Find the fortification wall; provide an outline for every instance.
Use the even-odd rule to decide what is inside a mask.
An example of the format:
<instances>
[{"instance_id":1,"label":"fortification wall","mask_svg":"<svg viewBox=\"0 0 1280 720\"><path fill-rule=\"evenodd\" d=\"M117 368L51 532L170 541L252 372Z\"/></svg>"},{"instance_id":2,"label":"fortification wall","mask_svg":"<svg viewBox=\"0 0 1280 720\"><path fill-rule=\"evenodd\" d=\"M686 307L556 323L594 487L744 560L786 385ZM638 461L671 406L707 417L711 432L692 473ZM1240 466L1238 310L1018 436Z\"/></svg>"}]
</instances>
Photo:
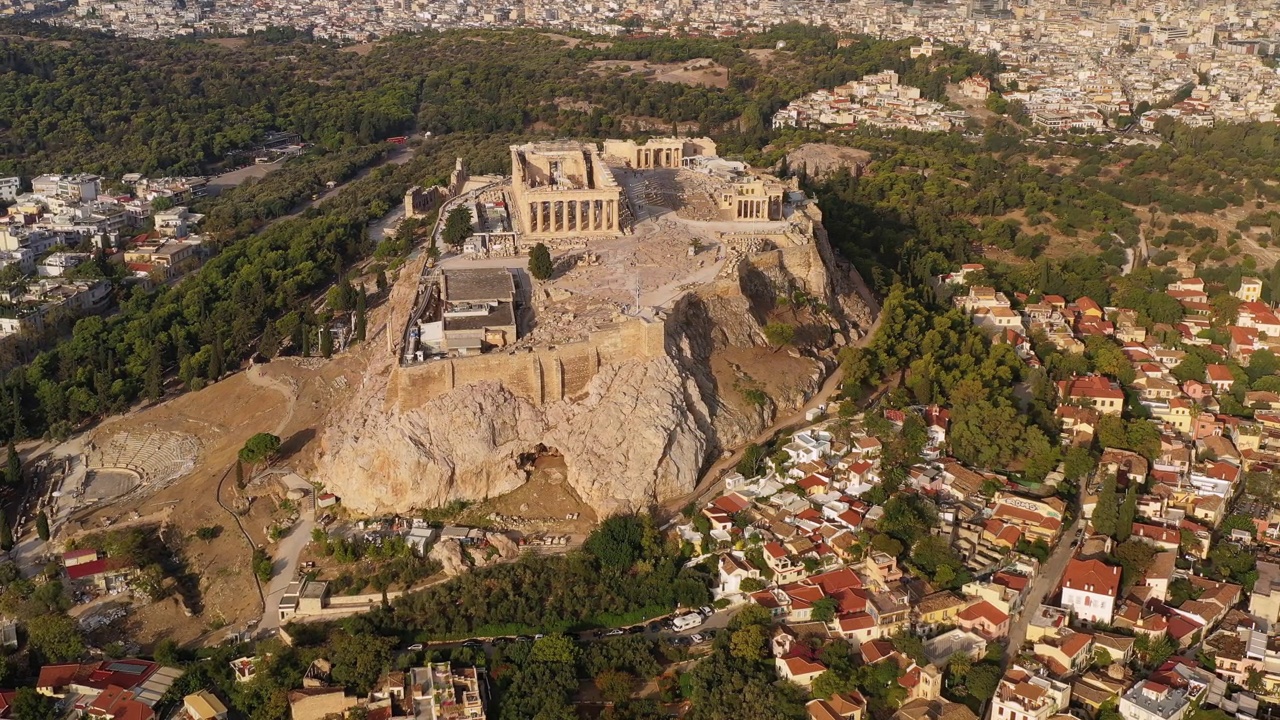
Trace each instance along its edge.
<instances>
[{"instance_id":1,"label":"fortification wall","mask_svg":"<svg viewBox=\"0 0 1280 720\"><path fill-rule=\"evenodd\" d=\"M621 363L628 360L658 357L665 354L665 328L663 322L632 319L598 331L586 341L530 350L492 353L480 356L440 360L396 369L397 396L405 407L416 406L460 386L486 381L500 381L514 394L539 405L573 397L581 393L602 366Z\"/></svg>"}]
</instances>

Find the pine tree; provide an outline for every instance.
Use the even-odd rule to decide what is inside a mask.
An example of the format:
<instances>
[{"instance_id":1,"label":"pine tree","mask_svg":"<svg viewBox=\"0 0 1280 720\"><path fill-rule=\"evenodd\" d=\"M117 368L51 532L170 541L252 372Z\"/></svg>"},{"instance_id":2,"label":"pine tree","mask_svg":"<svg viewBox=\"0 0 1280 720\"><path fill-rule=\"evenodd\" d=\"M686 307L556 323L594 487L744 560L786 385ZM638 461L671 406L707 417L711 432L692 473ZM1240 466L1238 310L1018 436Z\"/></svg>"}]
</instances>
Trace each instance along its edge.
<instances>
[{"instance_id":1,"label":"pine tree","mask_svg":"<svg viewBox=\"0 0 1280 720\"><path fill-rule=\"evenodd\" d=\"M216 381L222 377L224 370L224 360L221 335L216 334L212 344L208 368L208 376L211 381Z\"/></svg>"},{"instance_id":2,"label":"pine tree","mask_svg":"<svg viewBox=\"0 0 1280 720\"><path fill-rule=\"evenodd\" d=\"M36 526L37 534L41 541L48 541L51 535L48 517L45 511L41 509L36 518Z\"/></svg>"},{"instance_id":3,"label":"pine tree","mask_svg":"<svg viewBox=\"0 0 1280 720\"><path fill-rule=\"evenodd\" d=\"M0 550L7 551L11 550L14 545L14 538L7 517L4 512L0 511Z\"/></svg>"},{"instance_id":4,"label":"pine tree","mask_svg":"<svg viewBox=\"0 0 1280 720\"><path fill-rule=\"evenodd\" d=\"M144 379L145 395L150 401L157 401L163 394L163 372L160 347L158 343L153 343L150 354L148 367Z\"/></svg>"},{"instance_id":5,"label":"pine tree","mask_svg":"<svg viewBox=\"0 0 1280 720\"><path fill-rule=\"evenodd\" d=\"M8 453L5 477L5 481L8 486L12 488L18 487L22 481L22 475L21 460L14 441L11 437L8 444Z\"/></svg>"},{"instance_id":6,"label":"pine tree","mask_svg":"<svg viewBox=\"0 0 1280 720\"><path fill-rule=\"evenodd\" d=\"M1108 475L1102 485L1092 517L1092 523L1096 533L1111 536L1115 534L1118 521L1119 512L1116 485L1116 478L1112 475Z\"/></svg>"},{"instance_id":7,"label":"pine tree","mask_svg":"<svg viewBox=\"0 0 1280 720\"><path fill-rule=\"evenodd\" d=\"M357 292L355 303L355 340L362 343L366 338L366 330L367 320L366 318L367 306L366 294L362 286Z\"/></svg>"}]
</instances>

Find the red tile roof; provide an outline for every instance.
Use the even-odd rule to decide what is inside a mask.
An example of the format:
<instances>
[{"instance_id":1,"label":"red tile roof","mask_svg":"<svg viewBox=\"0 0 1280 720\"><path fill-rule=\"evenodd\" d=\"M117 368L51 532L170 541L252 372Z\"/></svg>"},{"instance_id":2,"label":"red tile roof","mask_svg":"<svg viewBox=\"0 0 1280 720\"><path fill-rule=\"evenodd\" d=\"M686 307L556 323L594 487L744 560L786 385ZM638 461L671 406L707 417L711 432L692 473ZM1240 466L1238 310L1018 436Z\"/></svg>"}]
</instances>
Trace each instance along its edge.
<instances>
[{"instance_id":1,"label":"red tile roof","mask_svg":"<svg viewBox=\"0 0 1280 720\"><path fill-rule=\"evenodd\" d=\"M746 499L736 493L730 493L716 499L711 505L725 513L731 514L735 514L744 510L750 506L750 502Z\"/></svg>"},{"instance_id":2,"label":"red tile roof","mask_svg":"<svg viewBox=\"0 0 1280 720\"><path fill-rule=\"evenodd\" d=\"M842 569L815 575L809 578L809 582L818 586L829 595L833 595L842 590L861 588L862 582L856 573L849 568Z\"/></svg>"},{"instance_id":3,"label":"red tile roof","mask_svg":"<svg viewBox=\"0 0 1280 720\"><path fill-rule=\"evenodd\" d=\"M816 475L810 474L797 483L802 489L808 490L821 487L825 488L828 484L827 480Z\"/></svg>"},{"instance_id":4,"label":"red tile roof","mask_svg":"<svg viewBox=\"0 0 1280 720\"><path fill-rule=\"evenodd\" d=\"M993 625L1001 625L1009 620L1009 616L986 600L982 600L964 609L957 615L958 619L968 622L973 622L981 619Z\"/></svg>"},{"instance_id":5,"label":"red tile roof","mask_svg":"<svg viewBox=\"0 0 1280 720\"><path fill-rule=\"evenodd\" d=\"M789 673L793 676L801 676L824 672L826 667L820 663L815 662L803 657L794 656L790 656L783 659L788 669Z\"/></svg>"},{"instance_id":6,"label":"red tile roof","mask_svg":"<svg viewBox=\"0 0 1280 720\"><path fill-rule=\"evenodd\" d=\"M1096 559L1084 560L1072 558L1069 562L1062 580L1062 587L1077 590L1116 597L1119 589L1121 570L1117 567L1110 566Z\"/></svg>"},{"instance_id":7,"label":"red tile roof","mask_svg":"<svg viewBox=\"0 0 1280 720\"><path fill-rule=\"evenodd\" d=\"M1069 657L1074 657L1087 647L1092 640L1091 636L1085 633L1078 633L1073 633L1064 640L1061 646L1061 650Z\"/></svg>"}]
</instances>

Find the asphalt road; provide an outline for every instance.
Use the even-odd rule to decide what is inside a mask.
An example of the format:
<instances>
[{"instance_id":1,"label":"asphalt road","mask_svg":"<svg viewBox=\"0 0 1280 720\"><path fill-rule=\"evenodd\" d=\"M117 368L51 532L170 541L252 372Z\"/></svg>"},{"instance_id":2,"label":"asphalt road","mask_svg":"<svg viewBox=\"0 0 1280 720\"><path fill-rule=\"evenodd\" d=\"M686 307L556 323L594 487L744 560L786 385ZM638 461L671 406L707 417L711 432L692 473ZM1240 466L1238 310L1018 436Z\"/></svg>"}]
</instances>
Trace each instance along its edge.
<instances>
[{"instance_id":1,"label":"asphalt road","mask_svg":"<svg viewBox=\"0 0 1280 720\"><path fill-rule=\"evenodd\" d=\"M1074 523L1064 531L1061 539L1049 559L1031 581L1028 594L1023 604L1023 608L1015 617L1010 626L1005 656L1006 664L1011 663L1022 647L1030 620L1033 614L1054 591L1058 586L1067 564L1076 549L1075 539L1083 522L1083 516L1078 514Z\"/></svg>"}]
</instances>

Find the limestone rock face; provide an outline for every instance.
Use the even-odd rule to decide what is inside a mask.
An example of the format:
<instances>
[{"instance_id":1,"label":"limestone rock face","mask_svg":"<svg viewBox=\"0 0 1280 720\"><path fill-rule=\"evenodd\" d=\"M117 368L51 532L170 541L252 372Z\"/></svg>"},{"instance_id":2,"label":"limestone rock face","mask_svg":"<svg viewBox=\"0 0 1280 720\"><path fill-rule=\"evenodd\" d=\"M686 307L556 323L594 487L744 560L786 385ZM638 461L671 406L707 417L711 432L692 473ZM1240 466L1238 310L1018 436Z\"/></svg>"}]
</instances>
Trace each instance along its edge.
<instances>
[{"instance_id":1,"label":"limestone rock face","mask_svg":"<svg viewBox=\"0 0 1280 720\"><path fill-rule=\"evenodd\" d=\"M726 402L734 381L712 370L723 352L766 346L762 329L778 298L799 289L824 301L833 313L826 321L839 334L854 338L875 313L874 300L854 271L833 255L814 208L814 244L771 251L741 260L715 281L685 295L668 311L663 330L665 352L601 365L582 391L565 399L538 405L497 377L432 393L416 391L413 384L397 382L410 377L387 354L375 357L349 404L334 415L321 435L316 478L353 510L372 514L438 506L453 500L482 500L514 491L529 479L531 457L544 450L563 456L569 487L601 517L681 497L695 489L700 473L719 452L743 444L766 428L778 413L793 411L811 397L834 362L832 348L821 349L808 372L790 379L790 390L770 399L766 407ZM398 283L389 303L401 318L413 303L413 287ZM405 271L413 278L420 268L412 266Z\"/></svg>"},{"instance_id":2,"label":"limestone rock face","mask_svg":"<svg viewBox=\"0 0 1280 720\"><path fill-rule=\"evenodd\" d=\"M460 387L413 408L395 406L385 411L376 400L386 383L370 383L358 393L366 396L325 432L319 477L351 509L372 513L436 506L454 500L480 500L513 491L528 479L521 458L544 448L561 453L567 466L567 482L584 501L603 514L637 509L693 490L709 443L701 423L706 414L703 400L686 387L686 381L669 357L602 368L588 386L585 399L556 402L541 408L511 393L496 381Z\"/></svg>"}]
</instances>

